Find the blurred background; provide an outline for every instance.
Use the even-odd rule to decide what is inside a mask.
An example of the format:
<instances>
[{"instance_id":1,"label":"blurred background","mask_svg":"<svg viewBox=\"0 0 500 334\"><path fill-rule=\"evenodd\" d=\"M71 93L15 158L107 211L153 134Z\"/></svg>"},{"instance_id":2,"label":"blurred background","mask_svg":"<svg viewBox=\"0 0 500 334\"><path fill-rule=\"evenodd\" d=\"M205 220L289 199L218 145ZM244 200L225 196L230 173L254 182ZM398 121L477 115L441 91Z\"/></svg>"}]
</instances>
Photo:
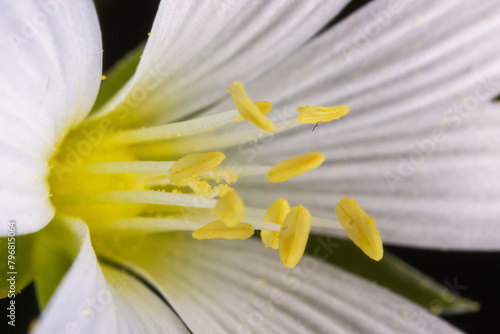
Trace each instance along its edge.
<instances>
[{"instance_id":1,"label":"blurred background","mask_svg":"<svg viewBox=\"0 0 500 334\"><path fill-rule=\"evenodd\" d=\"M385 246L386 249L443 285L455 288L455 292L461 296L478 302L482 305L479 312L443 317L450 323L468 333L499 333L499 305L500 289L498 285L500 257L500 253L474 252L449 252L411 249L391 246ZM102 32L104 55L104 72L125 54L146 39L147 35L151 28L158 6L159 0L128 1L124 0L96 0L96 5L98 12ZM17 318L15 332L12 327L6 328L5 318L1 323L2 329L1 333L26 333L29 325L39 314L34 293L34 288L31 284L17 298ZM370 1L351 1L349 6L324 29L327 29L347 17L354 11ZM7 307L8 299L3 299L0 303L3 310Z\"/></svg>"}]
</instances>

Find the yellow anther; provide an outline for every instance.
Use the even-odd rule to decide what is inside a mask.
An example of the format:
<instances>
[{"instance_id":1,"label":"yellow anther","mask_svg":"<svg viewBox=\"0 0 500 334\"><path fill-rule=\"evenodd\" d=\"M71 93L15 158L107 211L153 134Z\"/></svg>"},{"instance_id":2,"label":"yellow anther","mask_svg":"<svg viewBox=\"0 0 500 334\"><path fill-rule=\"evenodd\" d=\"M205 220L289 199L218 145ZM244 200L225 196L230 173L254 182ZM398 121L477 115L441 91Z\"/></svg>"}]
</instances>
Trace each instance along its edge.
<instances>
[{"instance_id":1,"label":"yellow anther","mask_svg":"<svg viewBox=\"0 0 500 334\"><path fill-rule=\"evenodd\" d=\"M101 78L101 80L105 80L107 77L104 75L102 75Z\"/></svg>"},{"instance_id":2,"label":"yellow anther","mask_svg":"<svg viewBox=\"0 0 500 334\"><path fill-rule=\"evenodd\" d=\"M225 156L222 152L211 152L209 153L200 153L187 155L175 162L169 170L169 178L173 183L177 183L183 180L190 178L194 178L199 176L204 173L209 171L216 167L224 160Z\"/></svg>"},{"instance_id":3,"label":"yellow anther","mask_svg":"<svg viewBox=\"0 0 500 334\"><path fill-rule=\"evenodd\" d=\"M321 153L316 153L312 152L282 161L271 168L267 176L267 180L273 182L280 182L288 180L290 178L300 175L320 166L325 159L324 155Z\"/></svg>"},{"instance_id":4,"label":"yellow anther","mask_svg":"<svg viewBox=\"0 0 500 334\"><path fill-rule=\"evenodd\" d=\"M307 106L303 107L297 107L297 111L299 111L299 115L297 117L298 121L304 124L315 124L319 122L327 122L338 119L345 115L349 112L349 107L345 106L330 107L318 106Z\"/></svg>"},{"instance_id":5,"label":"yellow anther","mask_svg":"<svg viewBox=\"0 0 500 334\"><path fill-rule=\"evenodd\" d=\"M262 115L267 115L272 109L272 105L270 102L266 101L257 101L253 103L258 107L258 108ZM237 119L237 121L241 121L245 119L241 116Z\"/></svg>"},{"instance_id":6,"label":"yellow anther","mask_svg":"<svg viewBox=\"0 0 500 334\"><path fill-rule=\"evenodd\" d=\"M379 261L383 256L383 246L379 230L376 228L374 219L368 216L368 215L355 200L345 197L338 202L335 206L335 211L339 221L347 235L365 254L374 260Z\"/></svg>"},{"instance_id":7,"label":"yellow anther","mask_svg":"<svg viewBox=\"0 0 500 334\"><path fill-rule=\"evenodd\" d=\"M280 230L279 241L279 248L280 258L283 264L288 268L294 267L300 260L304 252L308 239L311 226L311 216L308 210L301 205L291 209L285 219Z\"/></svg>"},{"instance_id":8,"label":"yellow anther","mask_svg":"<svg viewBox=\"0 0 500 334\"><path fill-rule=\"evenodd\" d=\"M278 198L269 208L265 214L263 219L264 221L282 225L286 217L290 210L289 204L287 200L282 198ZM274 249L279 249L279 231L273 231L261 230L261 237L262 241L266 247L270 247Z\"/></svg>"},{"instance_id":9,"label":"yellow anther","mask_svg":"<svg viewBox=\"0 0 500 334\"><path fill-rule=\"evenodd\" d=\"M242 200L236 191L232 190L225 195L220 198L215 207L215 214L229 227L233 227L240 223L244 216L245 212L244 204Z\"/></svg>"},{"instance_id":10,"label":"yellow anther","mask_svg":"<svg viewBox=\"0 0 500 334\"><path fill-rule=\"evenodd\" d=\"M215 238L224 239L247 239L251 237L254 233L254 228L251 224L245 223L240 223L233 227L227 227L222 220L216 220L192 232L192 237L196 239L217 239Z\"/></svg>"},{"instance_id":11,"label":"yellow anther","mask_svg":"<svg viewBox=\"0 0 500 334\"><path fill-rule=\"evenodd\" d=\"M267 115L272 109L272 105L270 102L266 101L257 101L253 103L258 107L258 108L262 115Z\"/></svg>"},{"instance_id":12,"label":"yellow anther","mask_svg":"<svg viewBox=\"0 0 500 334\"><path fill-rule=\"evenodd\" d=\"M251 122L256 125L260 128L268 132L273 132L275 128L274 124L268 119L264 116L265 114L261 110L248 96L244 89L243 85L239 82L234 82L233 85L228 87L230 93L233 99L237 109L243 119Z\"/></svg>"}]
</instances>

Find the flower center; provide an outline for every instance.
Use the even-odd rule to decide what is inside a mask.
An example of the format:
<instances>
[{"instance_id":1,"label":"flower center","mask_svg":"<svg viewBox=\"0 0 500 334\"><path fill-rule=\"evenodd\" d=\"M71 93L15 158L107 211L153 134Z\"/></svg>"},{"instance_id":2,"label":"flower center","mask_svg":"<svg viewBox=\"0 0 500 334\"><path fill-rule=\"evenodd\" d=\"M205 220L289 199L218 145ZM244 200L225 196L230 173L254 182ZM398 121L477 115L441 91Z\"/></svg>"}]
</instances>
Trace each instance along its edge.
<instances>
[{"instance_id":1,"label":"flower center","mask_svg":"<svg viewBox=\"0 0 500 334\"><path fill-rule=\"evenodd\" d=\"M78 217L87 222L91 231L125 229L141 231L166 231L189 230L195 239L246 239L253 235L255 230L261 230L261 236L265 246L279 249L281 259L285 266L292 267L299 261L304 251L311 225L336 224L312 217L307 209L300 205L291 209L286 199L279 199L271 205L267 211L246 207L233 187L239 178L262 175L270 182L282 182L318 167L324 160L322 153L309 153L285 160L274 166L225 164L225 154L220 151L229 147L303 124L311 124L338 119L349 111L347 107L298 107L299 115L276 126L265 116L273 109L270 102L252 102L240 82L236 82L228 88L237 109L206 117L187 121L138 129L114 129L111 119L105 116L86 122L69 133L52 162L49 180L52 202L58 214ZM249 121L257 126L247 130L240 130L235 123L240 121ZM343 219L348 216L344 210Z\"/></svg>"}]
</instances>

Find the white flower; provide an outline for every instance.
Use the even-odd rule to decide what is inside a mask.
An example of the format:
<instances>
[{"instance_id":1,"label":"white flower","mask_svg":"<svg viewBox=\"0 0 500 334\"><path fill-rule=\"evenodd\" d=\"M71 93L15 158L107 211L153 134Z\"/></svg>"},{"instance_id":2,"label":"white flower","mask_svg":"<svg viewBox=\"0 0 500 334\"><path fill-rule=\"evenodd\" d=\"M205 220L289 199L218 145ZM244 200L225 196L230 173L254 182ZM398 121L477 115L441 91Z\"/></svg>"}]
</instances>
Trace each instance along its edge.
<instances>
[{"instance_id":1,"label":"white flower","mask_svg":"<svg viewBox=\"0 0 500 334\"><path fill-rule=\"evenodd\" d=\"M496 44L500 29L500 5L494 1L433 1L373 2L315 38L316 34L341 10L347 1L162 1L138 68L123 87L114 89L111 75L94 106L101 79L102 47L96 13L91 0L35 0L3 3L0 23L2 60L0 67L0 221L16 220L17 235L34 248L18 250L27 268L19 284L35 281L40 302L45 308L33 332L129 333L180 332L212 333L227 332L317 333L321 332L452 333L456 330L411 302L355 276L346 273L306 254L295 269L284 269L276 253L256 241L195 240L179 230L198 231L217 216L223 229L240 228L230 238L248 228L279 231L278 223L294 228L311 217L300 206L291 211L299 218L263 222L265 210L279 197L308 208L312 215L312 231L336 234L343 231L332 220L336 201L346 195L356 198L376 220L384 242L412 246L471 250L500 248L499 209L499 107L491 102L499 90L500 61ZM239 115L225 87L238 80L246 83L249 96L272 102L277 135L272 137L248 122L233 123ZM267 166L310 151L322 151L327 160L314 171L280 184L266 182ZM373 258L381 257L378 233L370 218L345 198L337 208L350 217L357 216L370 227L342 223L350 237ZM348 105L352 113L335 124L318 123L314 131L291 118L297 106L316 105ZM238 196L218 181L234 182L233 168L213 169L223 157L217 153L174 166L191 153L222 151L238 168L238 192L248 208L243 209ZM190 167L209 164L201 181ZM173 181L173 169L182 176L187 167L193 178ZM281 257L291 267L296 260L293 249ZM273 128L258 114L256 123L269 132ZM307 164L321 164L323 156L308 156ZM194 113L209 115L202 119L191 119ZM256 139L256 145L242 145ZM243 219L251 224L237 225Z\"/></svg>"}]
</instances>

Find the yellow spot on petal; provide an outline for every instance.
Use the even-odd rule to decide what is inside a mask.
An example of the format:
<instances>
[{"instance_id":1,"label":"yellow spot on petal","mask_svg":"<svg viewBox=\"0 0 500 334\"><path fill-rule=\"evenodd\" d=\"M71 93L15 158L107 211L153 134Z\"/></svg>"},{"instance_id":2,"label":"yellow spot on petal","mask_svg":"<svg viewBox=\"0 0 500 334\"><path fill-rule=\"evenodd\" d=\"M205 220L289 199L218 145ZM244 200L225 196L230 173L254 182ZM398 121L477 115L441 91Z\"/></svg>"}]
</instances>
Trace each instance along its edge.
<instances>
[{"instance_id":1,"label":"yellow spot on petal","mask_svg":"<svg viewBox=\"0 0 500 334\"><path fill-rule=\"evenodd\" d=\"M107 77L104 75L102 75L101 78L102 81L106 79Z\"/></svg>"},{"instance_id":2,"label":"yellow spot on petal","mask_svg":"<svg viewBox=\"0 0 500 334\"><path fill-rule=\"evenodd\" d=\"M279 238L279 248L280 258L283 264L288 268L294 267L300 260L304 252L308 239L311 226L311 216L308 210L301 205L291 209L284 221L281 228Z\"/></svg>"},{"instance_id":3,"label":"yellow spot on petal","mask_svg":"<svg viewBox=\"0 0 500 334\"><path fill-rule=\"evenodd\" d=\"M245 91L243 85L239 82L234 82L233 85L228 87L230 93L238 111L243 119L251 122L260 128L268 132L273 132L275 128L274 124L270 120L266 118L260 110L258 106L251 100Z\"/></svg>"},{"instance_id":4,"label":"yellow spot on petal","mask_svg":"<svg viewBox=\"0 0 500 334\"><path fill-rule=\"evenodd\" d=\"M148 36L151 36L152 32L150 32L149 31Z\"/></svg>"},{"instance_id":5,"label":"yellow spot on petal","mask_svg":"<svg viewBox=\"0 0 500 334\"><path fill-rule=\"evenodd\" d=\"M267 176L267 180L274 182L281 182L293 177L300 175L318 167L326 159L322 153L318 153L312 152L282 161L274 166L269 172Z\"/></svg>"},{"instance_id":6,"label":"yellow spot on petal","mask_svg":"<svg viewBox=\"0 0 500 334\"><path fill-rule=\"evenodd\" d=\"M225 195L220 198L215 207L215 214L229 227L233 227L240 223L244 216L245 212L244 204L242 200L236 191L232 190Z\"/></svg>"},{"instance_id":7,"label":"yellow spot on petal","mask_svg":"<svg viewBox=\"0 0 500 334\"><path fill-rule=\"evenodd\" d=\"M211 170L216 167L224 160L225 156L222 152L210 152L208 153L200 153L187 155L175 162L169 170L169 177L172 182L177 183L185 179L190 178L194 178L202 174Z\"/></svg>"},{"instance_id":8,"label":"yellow spot on petal","mask_svg":"<svg viewBox=\"0 0 500 334\"><path fill-rule=\"evenodd\" d=\"M253 226L247 223L240 223L232 227L227 227L223 220L216 220L196 230L192 233L193 238L198 239L246 239L250 238L254 234L254 230Z\"/></svg>"},{"instance_id":9,"label":"yellow spot on petal","mask_svg":"<svg viewBox=\"0 0 500 334\"><path fill-rule=\"evenodd\" d=\"M299 115L297 117L298 121L304 124L315 124L319 122L327 122L338 119L345 115L349 112L349 107L345 106L330 107L318 106L307 106L303 107L297 107L297 111L299 111Z\"/></svg>"},{"instance_id":10,"label":"yellow spot on petal","mask_svg":"<svg viewBox=\"0 0 500 334\"><path fill-rule=\"evenodd\" d=\"M355 200L345 197L338 202L335 206L335 211L339 221L347 235L365 254L374 260L379 261L383 256L383 246L379 230L376 228L374 219L368 216L368 215Z\"/></svg>"},{"instance_id":11,"label":"yellow spot on petal","mask_svg":"<svg viewBox=\"0 0 500 334\"><path fill-rule=\"evenodd\" d=\"M287 200L283 198L278 198L269 208L265 214L263 220L267 222L275 223L281 225L282 225L286 217L290 210L289 204ZM270 247L274 249L279 249L279 231L273 231L261 230L261 237L262 241L266 247Z\"/></svg>"}]
</instances>

